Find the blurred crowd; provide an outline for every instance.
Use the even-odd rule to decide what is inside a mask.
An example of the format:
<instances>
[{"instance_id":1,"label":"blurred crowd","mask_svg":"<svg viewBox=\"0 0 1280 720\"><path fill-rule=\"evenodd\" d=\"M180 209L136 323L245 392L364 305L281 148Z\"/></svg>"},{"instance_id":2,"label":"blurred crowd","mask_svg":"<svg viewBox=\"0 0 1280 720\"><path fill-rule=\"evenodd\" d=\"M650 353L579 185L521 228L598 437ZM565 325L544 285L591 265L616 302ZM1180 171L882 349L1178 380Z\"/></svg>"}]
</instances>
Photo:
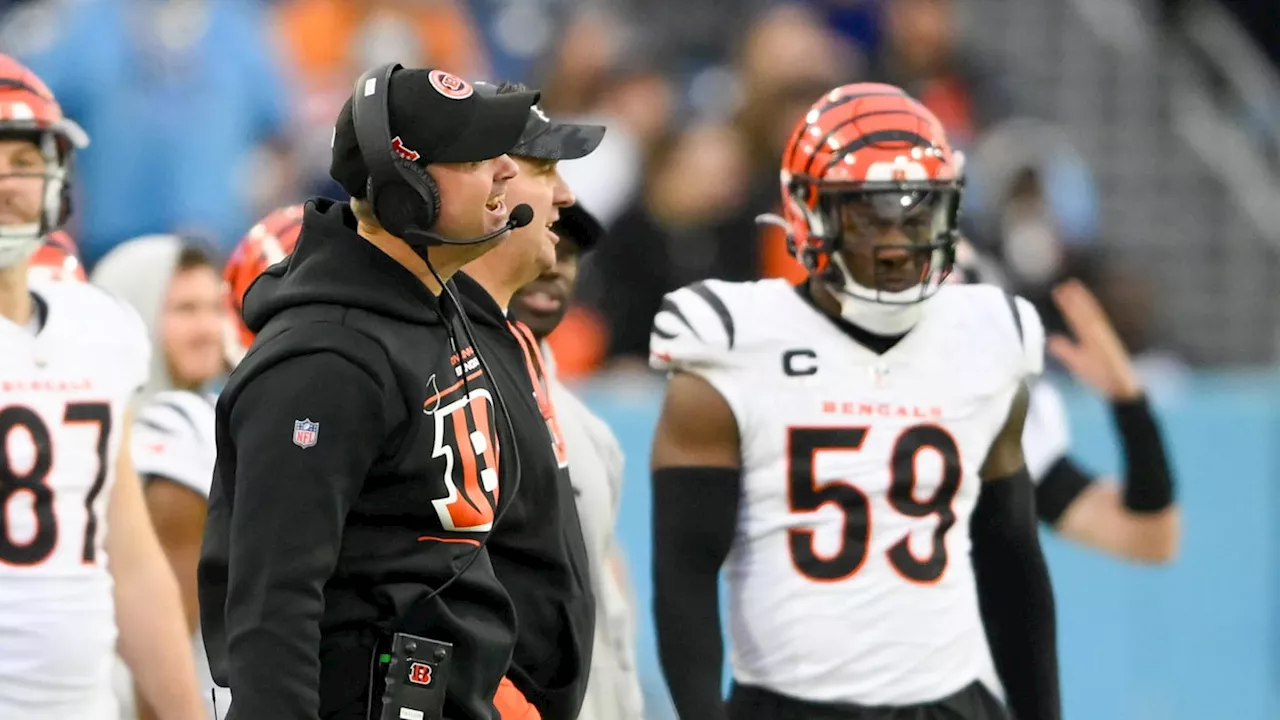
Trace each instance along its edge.
<instances>
[{"instance_id":1,"label":"blurred crowd","mask_svg":"<svg viewBox=\"0 0 1280 720\"><path fill-rule=\"evenodd\" d=\"M962 217L965 234L999 266L1009 287L1036 303L1051 330L1063 329L1047 290L1066 276L1080 277L1098 293L1140 364L1180 368L1152 320L1152 289L1108 261L1096 179L1064 130L1027 114L1001 80L1005 73L962 34L960 0L219 0L32 0L0 3L0 45L46 79L69 115L85 127L94 143L78 157L74 236L89 268L115 245L139 235L169 233L203 237L225 254L265 211L315 195L344 196L327 174L333 120L359 72L380 62L439 66L469 78L515 80L541 88L547 114L606 123L610 130L599 152L561 167L583 205L603 220L610 233L585 266L577 306L551 340L565 376L645 367L650 322L664 293L704 277L734 280L798 275L780 232L755 221L777 207L779 154L800 113L823 91L848 81L883 81L903 86L937 114L967 158L968 182Z\"/></svg>"}]
</instances>

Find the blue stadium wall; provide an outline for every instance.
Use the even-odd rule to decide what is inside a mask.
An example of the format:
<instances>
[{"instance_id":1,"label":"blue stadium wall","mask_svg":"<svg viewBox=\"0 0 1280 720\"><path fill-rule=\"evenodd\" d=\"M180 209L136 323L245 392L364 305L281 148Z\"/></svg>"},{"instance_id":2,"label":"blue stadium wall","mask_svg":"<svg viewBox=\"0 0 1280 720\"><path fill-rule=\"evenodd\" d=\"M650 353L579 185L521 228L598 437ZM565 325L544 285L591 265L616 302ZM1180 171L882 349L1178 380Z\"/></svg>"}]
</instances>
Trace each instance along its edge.
<instances>
[{"instance_id":1,"label":"blue stadium wall","mask_svg":"<svg viewBox=\"0 0 1280 720\"><path fill-rule=\"evenodd\" d=\"M1185 529L1181 558L1169 567L1151 568L1123 565L1044 535L1058 602L1059 636L1067 720L1274 720L1280 717L1280 498L1276 488L1280 475L1280 376L1249 374L1215 374L1195 377L1188 387L1157 402L1178 480ZM639 662L652 720L667 720L672 716L657 666L650 610L650 506L647 471L649 443L657 415L661 389L645 383L583 387L583 395L616 432L627 455L627 477L619 524L640 608ZM1088 466L1107 473L1118 473L1122 463L1107 410L1099 400L1065 385L1076 456Z\"/></svg>"}]
</instances>

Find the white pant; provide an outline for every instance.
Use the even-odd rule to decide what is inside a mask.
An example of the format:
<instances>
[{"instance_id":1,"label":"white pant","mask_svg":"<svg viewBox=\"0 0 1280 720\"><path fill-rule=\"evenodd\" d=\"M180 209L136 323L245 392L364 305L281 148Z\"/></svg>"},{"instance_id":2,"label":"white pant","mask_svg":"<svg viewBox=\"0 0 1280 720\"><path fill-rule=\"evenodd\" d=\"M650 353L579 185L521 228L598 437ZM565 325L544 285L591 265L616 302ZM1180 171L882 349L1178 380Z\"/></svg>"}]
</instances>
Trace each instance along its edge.
<instances>
[{"instance_id":1,"label":"white pant","mask_svg":"<svg viewBox=\"0 0 1280 720\"><path fill-rule=\"evenodd\" d=\"M28 720L116 720L119 716L118 702L112 687L112 680L109 672L104 674L98 686L74 698L61 697L55 702L36 704L20 701L15 698L7 697L0 690L0 718Z\"/></svg>"}]
</instances>

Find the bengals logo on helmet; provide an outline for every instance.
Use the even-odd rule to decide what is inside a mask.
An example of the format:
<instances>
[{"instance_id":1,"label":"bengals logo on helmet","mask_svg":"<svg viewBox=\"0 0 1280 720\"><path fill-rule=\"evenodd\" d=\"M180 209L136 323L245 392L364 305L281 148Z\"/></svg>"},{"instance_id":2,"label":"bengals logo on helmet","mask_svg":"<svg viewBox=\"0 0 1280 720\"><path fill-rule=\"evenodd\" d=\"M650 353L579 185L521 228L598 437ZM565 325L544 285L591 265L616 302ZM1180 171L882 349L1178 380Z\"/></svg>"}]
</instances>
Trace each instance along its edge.
<instances>
[{"instance_id":1,"label":"bengals logo on helmet","mask_svg":"<svg viewBox=\"0 0 1280 720\"><path fill-rule=\"evenodd\" d=\"M813 104L794 130L782 158L780 176L784 217L765 219L785 227L790 250L812 274L824 272L841 239L819 206L823 194L836 189L854 192L926 192L943 189L953 193L956 203L962 176L963 156L951 148L942 125L933 113L896 86L874 83L856 83L834 89ZM954 225L954 207L950 223ZM954 226L943 231L954 232Z\"/></svg>"},{"instance_id":2,"label":"bengals logo on helmet","mask_svg":"<svg viewBox=\"0 0 1280 720\"><path fill-rule=\"evenodd\" d=\"M225 340L227 359L235 366L242 358L254 340L254 333L245 326L242 315L242 304L244 296L255 279L270 266L282 260L293 252L300 235L304 211L302 205L291 205L272 211L251 228L236 246L224 269L224 292L228 308Z\"/></svg>"}]
</instances>

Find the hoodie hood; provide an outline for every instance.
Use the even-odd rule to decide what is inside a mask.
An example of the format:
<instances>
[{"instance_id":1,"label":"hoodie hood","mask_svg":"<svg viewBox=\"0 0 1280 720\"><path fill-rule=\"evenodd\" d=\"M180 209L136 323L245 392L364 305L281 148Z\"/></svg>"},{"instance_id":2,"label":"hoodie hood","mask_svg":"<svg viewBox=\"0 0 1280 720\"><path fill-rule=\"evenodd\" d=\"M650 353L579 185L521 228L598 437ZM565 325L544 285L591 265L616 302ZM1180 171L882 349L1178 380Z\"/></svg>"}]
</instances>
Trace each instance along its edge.
<instances>
[{"instance_id":1,"label":"hoodie hood","mask_svg":"<svg viewBox=\"0 0 1280 720\"><path fill-rule=\"evenodd\" d=\"M159 335L160 318L183 243L181 238L171 235L148 235L129 240L117 246L98 262L90 276L90 282L126 301L136 310L146 326L153 347L150 374L139 401L144 402L156 393L174 389L174 383L170 373L162 339Z\"/></svg>"},{"instance_id":2,"label":"hoodie hood","mask_svg":"<svg viewBox=\"0 0 1280 720\"><path fill-rule=\"evenodd\" d=\"M301 233L296 247L288 258L267 268L249 287L243 302L243 315L247 327L255 333L259 333L272 317L290 308L312 304L334 304L363 310L407 322L422 324L440 324L439 301L410 271L356 233L356 219L347 203L318 198L306 203Z\"/></svg>"}]
</instances>

